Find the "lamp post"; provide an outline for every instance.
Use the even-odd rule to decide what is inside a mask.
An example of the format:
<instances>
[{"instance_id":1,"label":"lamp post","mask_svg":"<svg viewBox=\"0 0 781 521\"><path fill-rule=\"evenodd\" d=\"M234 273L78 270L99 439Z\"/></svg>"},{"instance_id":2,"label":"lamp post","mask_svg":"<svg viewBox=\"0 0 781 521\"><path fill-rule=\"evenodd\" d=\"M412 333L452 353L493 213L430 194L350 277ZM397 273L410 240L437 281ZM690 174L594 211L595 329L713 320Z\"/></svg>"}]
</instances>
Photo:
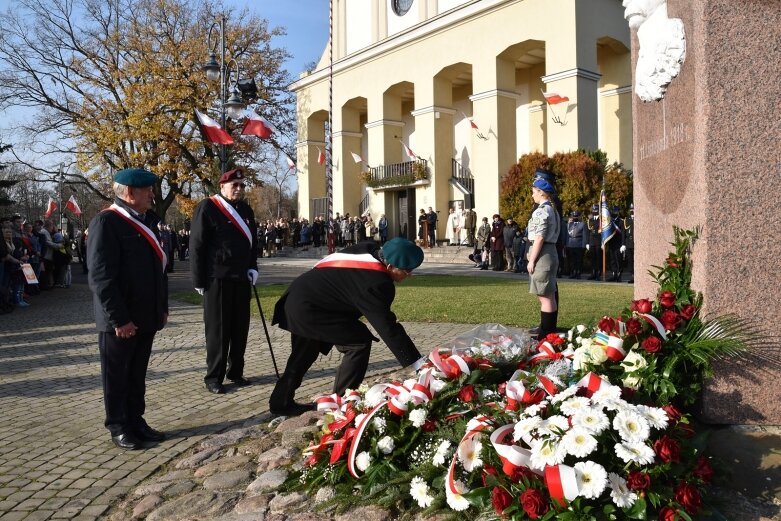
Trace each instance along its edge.
<instances>
[{"instance_id":1,"label":"lamp post","mask_svg":"<svg viewBox=\"0 0 781 521\"><path fill-rule=\"evenodd\" d=\"M207 79L211 81L219 80L220 100L220 124L225 130L227 117L238 119L245 107L238 84L240 74L238 62L232 58L226 62L226 48L225 17L221 16L218 22L212 23L207 33L207 49L209 53L209 61L202 67L206 74ZM219 153L220 167L221 174L226 172L227 158L227 145L220 145ZM214 42L212 38L215 29L219 30L219 42L215 36ZM217 61L217 49L219 43L220 62ZM231 82L231 75L235 71L235 80Z\"/></svg>"}]
</instances>

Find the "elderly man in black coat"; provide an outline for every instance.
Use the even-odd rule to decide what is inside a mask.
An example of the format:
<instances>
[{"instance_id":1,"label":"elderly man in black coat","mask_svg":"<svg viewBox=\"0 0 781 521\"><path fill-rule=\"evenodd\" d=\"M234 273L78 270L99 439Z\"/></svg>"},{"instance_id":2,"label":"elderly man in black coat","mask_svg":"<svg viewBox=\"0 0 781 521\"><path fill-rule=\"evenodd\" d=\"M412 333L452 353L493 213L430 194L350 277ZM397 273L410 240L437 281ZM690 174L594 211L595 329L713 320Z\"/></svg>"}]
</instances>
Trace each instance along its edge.
<instances>
[{"instance_id":1,"label":"elderly man in black coat","mask_svg":"<svg viewBox=\"0 0 781 521\"><path fill-rule=\"evenodd\" d=\"M145 441L156 442L165 439L164 434L149 427L143 417L145 410L145 378L155 333L164 327L168 319L167 256L161 247L157 227L159 219L150 211L154 197L152 186L159 178L145 169L127 169L116 172L114 188L117 198L111 207L95 216L89 225L89 238L87 242L88 274L89 285L94 295L94 307L99 339L101 370L106 416L105 425L110 432L114 444L124 449L139 449Z\"/></svg>"},{"instance_id":2,"label":"elderly man in black coat","mask_svg":"<svg viewBox=\"0 0 781 521\"><path fill-rule=\"evenodd\" d=\"M402 282L423 261L423 251L412 242L401 238L393 238L380 249L375 241L359 243L322 259L313 269L297 278L278 302L275 308L273 323L291 332L292 350L283 375L274 388L269 401L270 411L278 415L296 415L315 408L311 405L295 403L294 396L306 373L320 354L327 354L335 346L344 356L335 376L334 392L341 395L348 388L357 388L363 381L368 365L372 341L378 341L359 317L364 316L388 346L402 367L419 363L422 357L391 309L395 296L394 282Z\"/></svg>"}]
</instances>

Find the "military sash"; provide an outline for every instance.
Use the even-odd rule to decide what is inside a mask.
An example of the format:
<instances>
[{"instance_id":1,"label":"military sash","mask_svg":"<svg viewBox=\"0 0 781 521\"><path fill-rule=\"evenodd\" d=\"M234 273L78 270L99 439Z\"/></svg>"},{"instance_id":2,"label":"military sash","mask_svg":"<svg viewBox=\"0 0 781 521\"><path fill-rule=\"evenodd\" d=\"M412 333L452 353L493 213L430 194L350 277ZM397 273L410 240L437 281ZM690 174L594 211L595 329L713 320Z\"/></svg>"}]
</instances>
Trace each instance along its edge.
<instances>
[{"instance_id":1,"label":"military sash","mask_svg":"<svg viewBox=\"0 0 781 521\"><path fill-rule=\"evenodd\" d=\"M132 217L127 210L113 203L106 211L112 211L123 219L140 233L144 237L160 260L164 272L167 265L167 257L159 241L150 228L149 228L143 223Z\"/></svg>"},{"instance_id":2,"label":"military sash","mask_svg":"<svg viewBox=\"0 0 781 521\"><path fill-rule=\"evenodd\" d=\"M252 235L249 228L242 218L234 208L221 197L217 195L215 195L210 197L210 198L221 212L222 212L235 227L246 236L250 244L250 249L252 246Z\"/></svg>"},{"instance_id":3,"label":"military sash","mask_svg":"<svg viewBox=\"0 0 781 521\"><path fill-rule=\"evenodd\" d=\"M383 272L387 272L386 266L370 254L356 254L334 253L325 257L315 264L314 268L347 268L371 270Z\"/></svg>"}]
</instances>

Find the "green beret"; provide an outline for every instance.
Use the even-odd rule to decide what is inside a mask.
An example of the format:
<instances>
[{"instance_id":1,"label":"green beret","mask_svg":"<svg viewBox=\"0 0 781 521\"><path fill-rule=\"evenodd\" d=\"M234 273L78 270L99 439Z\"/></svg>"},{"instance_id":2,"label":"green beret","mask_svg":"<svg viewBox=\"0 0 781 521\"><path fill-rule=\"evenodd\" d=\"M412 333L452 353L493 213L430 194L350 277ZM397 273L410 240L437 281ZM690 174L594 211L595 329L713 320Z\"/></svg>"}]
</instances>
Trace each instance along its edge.
<instances>
[{"instance_id":1,"label":"green beret","mask_svg":"<svg viewBox=\"0 0 781 521\"><path fill-rule=\"evenodd\" d=\"M411 270L416 268L423 262L424 254L422 249L411 241L400 237L396 237L386 242L382 248L384 258L386 263L400 269L407 270Z\"/></svg>"},{"instance_id":2,"label":"green beret","mask_svg":"<svg viewBox=\"0 0 781 521\"><path fill-rule=\"evenodd\" d=\"M156 175L146 169L140 168L131 168L118 171L114 177L114 181L119 184L131 187L139 187L139 188L152 186L159 179Z\"/></svg>"}]
</instances>

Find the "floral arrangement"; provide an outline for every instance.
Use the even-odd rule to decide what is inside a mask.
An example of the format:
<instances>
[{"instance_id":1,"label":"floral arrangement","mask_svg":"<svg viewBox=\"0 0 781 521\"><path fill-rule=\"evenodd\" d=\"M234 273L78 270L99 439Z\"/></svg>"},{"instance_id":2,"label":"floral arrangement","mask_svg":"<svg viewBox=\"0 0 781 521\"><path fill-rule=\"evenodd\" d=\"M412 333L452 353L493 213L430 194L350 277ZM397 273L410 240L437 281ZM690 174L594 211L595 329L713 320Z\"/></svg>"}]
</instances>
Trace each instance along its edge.
<instances>
[{"instance_id":1,"label":"floral arrangement","mask_svg":"<svg viewBox=\"0 0 781 521\"><path fill-rule=\"evenodd\" d=\"M288 480L286 487L313 490L329 485L336 490L335 498L321 506L344 510L357 504L375 504L391 509L397 519L446 512L459 519L485 518L586 520L629 519L691 520L709 511L705 492L715 473L703 450L704 436L696 434L686 408L692 404L714 357L733 355L753 341L745 326L734 318L701 319L701 296L690 289L690 246L697 233L675 229L675 251L654 275L661 288L656 300L636 300L618 317L604 317L594 326L576 326L566 335L550 335L541 341L532 340L525 332L486 324L445 346L434 349L416 377L318 398L318 409L324 412L321 438L304 452L304 465Z\"/></svg>"}]
</instances>

